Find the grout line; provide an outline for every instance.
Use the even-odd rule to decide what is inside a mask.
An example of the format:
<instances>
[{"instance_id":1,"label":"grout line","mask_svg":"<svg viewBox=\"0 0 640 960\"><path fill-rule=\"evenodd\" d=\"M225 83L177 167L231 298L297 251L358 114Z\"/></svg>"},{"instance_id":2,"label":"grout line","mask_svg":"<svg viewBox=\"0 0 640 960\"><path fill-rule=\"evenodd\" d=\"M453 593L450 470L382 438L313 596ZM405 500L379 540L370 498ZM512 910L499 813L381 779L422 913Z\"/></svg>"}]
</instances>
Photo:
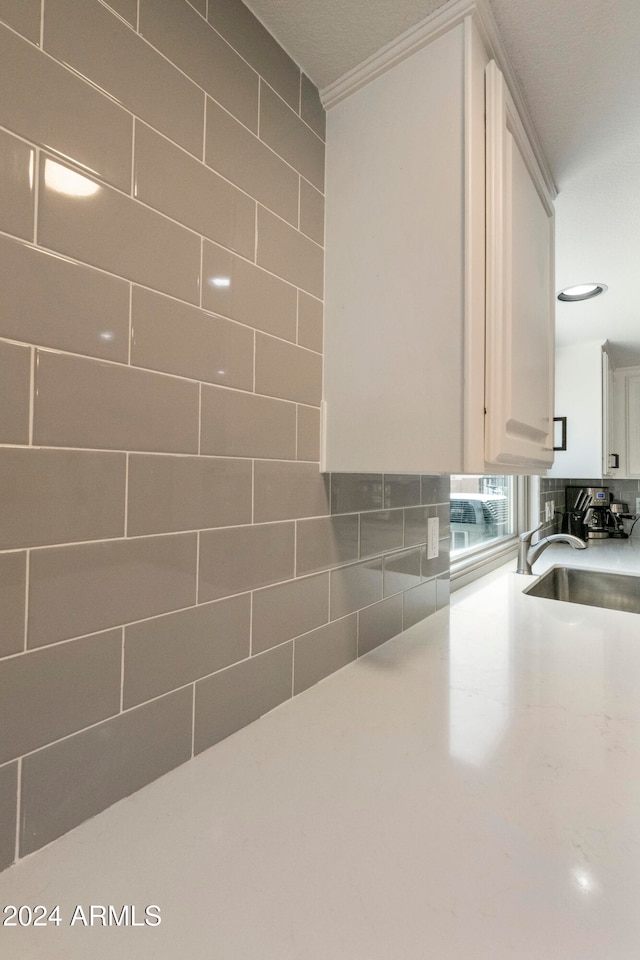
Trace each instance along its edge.
<instances>
[{"instance_id":1,"label":"grout line","mask_svg":"<svg viewBox=\"0 0 640 960\"><path fill-rule=\"evenodd\" d=\"M250 601L249 610L250 614L249 623L249 657L253 656L253 636L254 606L254 602L255 590L250 590Z\"/></svg>"},{"instance_id":2,"label":"grout line","mask_svg":"<svg viewBox=\"0 0 640 960\"><path fill-rule=\"evenodd\" d=\"M207 105L208 97L205 92L204 101L203 124L202 151L201 161L206 165L206 144L207 122Z\"/></svg>"},{"instance_id":3,"label":"grout line","mask_svg":"<svg viewBox=\"0 0 640 960\"><path fill-rule=\"evenodd\" d=\"M256 462L254 458L251 461L252 466L251 477L251 520L250 525L254 526L255 522L255 495L256 491L255 486L255 466ZM294 532L295 530L295 520L294 522Z\"/></svg>"},{"instance_id":4,"label":"grout line","mask_svg":"<svg viewBox=\"0 0 640 960\"><path fill-rule=\"evenodd\" d=\"M200 561L200 535L201 531L197 531L196 540L196 581L195 585L196 589L195 605L197 606L200 602L199 595L200 591L199 587L200 581L199 571Z\"/></svg>"},{"instance_id":5,"label":"grout line","mask_svg":"<svg viewBox=\"0 0 640 960\"><path fill-rule=\"evenodd\" d=\"M259 204L257 200L255 200L255 212L254 235L254 264L264 270L258 263L258 255L259 233Z\"/></svg>"},{"instance_id":6,"label":"grout line","mask_svg":"<svg viewBox=\"0 0 640 960\"><path fill-rule=\"evenodd\" d=\"M31 550L27 548L25 558L25 585L24 608L24 625L23 652L27 652L28 648L29 605L30 568L30 558Z\"/></svg>"},{"instance_id":7,"label":"grout line","mask_svg":"<svg viewBox=\"0 0 640 960\"><path fill-rule=\"evenodd\" d=\"M16 815L15 834L15 848L14 852L16 863L19 859L20 824L21 818L22 792L22 757L18 758L17 779Z\"/></svg>"},{"instance_id":8,"label":"grout line","mask_svg":"<svg viewBox=\"0 0 640 960\"><path fill-rule=\"evenodd\" d=\"M40 20L39 43L40 49L44 51L44 24L45 4L45 0L41 0L40 9Z\"/></svg>"},{"instance_id":9,"label":"grout line","mask_svg":"<svg viewBox=\"0 0 640 960\"><path fill-rule=\"evenodd\" d=\"M253 359L252 382L252 391L253 395L258 396L262 396L262 394L256 394L256 368L257 346L257 341L258 331L254 330L253 341Z\"/></svg>"},{"instance_id":10,"label":"grout line","mask_svg":"<svg viewBox=\"0 0 640 960\"><path fill-rule=\"evenodd\" d=\"M295 664L296 642L296 638L293 638L291 642L292 642L292 664L291 687L291 697L293 698L295 695Z\"/></svg>"},{"instance_id":11,"label":"grout line","mask_svg":"<svg viewBox=\"0 0 640 960\"><path fill-rule=\"evenodd\" d=\"M201 236L200 251L199 284L198 307L203 310L204 277L204 248L205 238Z\"/></svg>"},{"instance_id":12,"label":"grout line","mask_svg":"<svg viewBox=\"0 0 640 960\"><path fill-rule=\"evenodd\" d=\"M195 757L195 718L196 696L196 681L194 681L192 685L192 720L191 743L191 758Z\"/></svg>"},{"instance_id":13,"label":"grout line","mask_svg":"<svg viewBox=\"0 0 640 960\"><path fill-rule=\"evenodd\" d=\"M297 463L298 461L299 434L299 413L298 404L296 404L295 415L295 459Z\"/></svg>"},{"instance_id":14,"label":"grout line","mask_svg":"<svg viewBox=\"0 0 640 960\"><path fill-rule=\"evenodd\" d=\"M40 165L40 149L36 147L32 149L30 157L30 169L29 173L33 188L34 201L33 210L33 245L38 247L38 218L40 198L40 191L39 187L40 179L39 175Z\"/></svg>"},{"instance_id":15,"label":"grout line","mask_svg":"<svg viewBox=\"0 0 640 960\"><path fill-rule=\"evenodd\" d=\"M123 625L122 629L121 650L121 672L120 695L120 706L119 710L120 714L124 712L124 686L125 664L125 629Z\"/></svg>"},{"instance_id":16,"label":"grout line","mask_svg":"<svg viewBox=\"0 0 640 960\"><path fill-rule=\"evenodd\" d=\"M264 143L261 139L260 130L261 132L262 118L262 88L264 81L260 74L258 74L258 88L257 111L257 128L255 134L259 140Z\"/></svg>"},{"instance_id":17,"label":"grout line","mask_svg":"<svg viewBox=\"0 0 640 960\"><path fill-rule=\"evenodd\" d=\"M129 495L129 468L130 454L128 451L125 455L125 479L124 502L124 532L123 536L126 540L128 537L128 517Z\"/></svg>"},{"instance_id":18,"label":"grout line","mask_svg":"<svg viewBox=\"0 0 640 960\"><path fill-rule=\"evenodd\" d=\"M130 189L130 195L132 199L136 199L135 194L135 189L136 181L135 177L136 159L136 134L138 121L134 114L132 118L132 139L131 166Z\"/></svg>"},{"instance_id":19,"label":"grout line","mask_svg":"<svg viewBox=\"0 0 640 960\"><path fill-rule=\"evenodd\" d=\"M33 447L34 416L35 404L35 393L36 389L35 382L36 354L36 347L31 347L30 358L30 373L29 396L28 427L28 443L29 447Z\"/></svg>"},{"instance_id":20,"label":"grout line","mask_svg":"<svg viewBox=\"0 0 640 960\"><path fill-rule=\"evenodd\" d=\"M198 388L198 406L197 445L197 455L201 456L202 428L202 390L203 384L199 381Z\"/></svg>"},{"instance_id":21,"label":"grout line","mask_svg":"<svg viewBox=\"0 0 640 960\"><path fill-rule=\"evenodd\" d=\"M127 365L131 367L132 355L132 342L134 333L133 322L133 283L129 281L129 332L127 358Z\"/></svg>"}]
</instances>

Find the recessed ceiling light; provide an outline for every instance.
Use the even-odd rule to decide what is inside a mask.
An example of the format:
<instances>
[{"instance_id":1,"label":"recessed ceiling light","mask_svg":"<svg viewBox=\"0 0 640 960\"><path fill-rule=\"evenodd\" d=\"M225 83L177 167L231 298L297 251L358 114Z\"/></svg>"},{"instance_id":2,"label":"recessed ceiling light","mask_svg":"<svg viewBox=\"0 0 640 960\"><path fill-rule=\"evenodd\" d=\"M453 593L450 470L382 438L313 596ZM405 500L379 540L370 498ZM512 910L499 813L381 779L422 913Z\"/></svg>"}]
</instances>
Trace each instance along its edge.
<instances>
[{"instance_id":1,"label":"recessed ceiling light","mask_svg":"<svg viewBox=\"0 0 640 960\"><path fill-rule=\"evenodd\" d=\"M591 283L587 284L581 284L563 289L558 295L558 300L568 302L579 301L593 298L605 292L608 288L606 284L600 283Z\"/></svg>"}]
</instances>

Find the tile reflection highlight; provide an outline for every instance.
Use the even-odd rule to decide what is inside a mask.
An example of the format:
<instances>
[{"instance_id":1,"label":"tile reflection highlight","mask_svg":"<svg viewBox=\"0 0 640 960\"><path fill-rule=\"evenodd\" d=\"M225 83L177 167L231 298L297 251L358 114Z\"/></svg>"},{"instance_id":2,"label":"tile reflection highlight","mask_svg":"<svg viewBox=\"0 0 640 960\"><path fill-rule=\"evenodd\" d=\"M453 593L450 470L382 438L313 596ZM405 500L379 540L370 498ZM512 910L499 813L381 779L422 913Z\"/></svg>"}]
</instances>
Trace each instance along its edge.
<instances>
[{"instance_id":1,"label":"tile reflection highlight","mask_svg":"<svg viewBox=\"0 0 640 960\"><path fill-rule=\"evenodd\" d=\"M75 197L87 197L95 194L101 189L98 183L48 158L45 161L45 185L56 192Z\"/></svg>"}]
</instances>

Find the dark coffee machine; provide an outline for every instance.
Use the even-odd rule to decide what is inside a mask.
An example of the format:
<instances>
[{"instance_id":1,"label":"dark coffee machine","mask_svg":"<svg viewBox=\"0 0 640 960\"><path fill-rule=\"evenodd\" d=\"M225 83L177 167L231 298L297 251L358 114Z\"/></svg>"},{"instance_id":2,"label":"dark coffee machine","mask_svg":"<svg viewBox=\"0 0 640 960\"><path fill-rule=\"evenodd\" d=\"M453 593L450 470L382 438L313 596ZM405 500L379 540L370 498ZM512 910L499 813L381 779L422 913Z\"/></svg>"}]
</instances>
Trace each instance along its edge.
<instances>
[{"instance_id":1,"label":"dark coffee machine","mask_svg":"<svg viewBox=\"0 0 640 960\"><path fill-rule=\"evenodd\" d=\"M583 539L604 539L610 537L609 506L609 491L607 487L588 487L566 486L566 531Z\"/></svg>"}]
</instances>

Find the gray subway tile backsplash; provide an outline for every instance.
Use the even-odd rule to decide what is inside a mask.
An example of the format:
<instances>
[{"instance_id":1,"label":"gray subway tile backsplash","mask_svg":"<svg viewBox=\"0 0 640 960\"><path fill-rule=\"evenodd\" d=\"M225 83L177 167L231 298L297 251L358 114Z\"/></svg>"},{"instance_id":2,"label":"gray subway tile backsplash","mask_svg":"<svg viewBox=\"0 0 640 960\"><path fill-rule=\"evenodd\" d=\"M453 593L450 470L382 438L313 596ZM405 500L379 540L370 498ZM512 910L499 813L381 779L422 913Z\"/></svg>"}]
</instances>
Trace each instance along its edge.
<instances>
[{"instance_id":1,"label":"gray subway tile backsplash","mask_svg":"<svg viewBox=\"0 0 640 960\"><path fill-rule=\"evenodd\" d=\"M26 577L26 552L20 552L0 553L0 610L2 610L2 630L0 630L0 658L20 652L24 648L25 640L25 599Z\"/></svg>"},{"instance_id":2,"label":"gray subway tile backsplash","mask_svg":"<svg viewBox=\"0 0 640 960\"><path fill-rule=\"evenodd\" d=\"M419 505L421 501L421 485L419 476L403 475L386 475L384 477L384 507L388 509L400 507L409 507Z\"/></svg>"},{"instance_id":3,"label":"gray subway tile backsplash","mask_svg":"<svg viewBox=\"0 0 640 960\"><path fill-rule=\"evenodd\" d=\"M137 123L135 140L134 193L139 199L202 235L245 256L253 257L255 242L255 202L202 163L162 137L146 125Z\"/></svg>"},{"instance_id":4,"label":"gray subway tile backsplash","mask_svg":"<svg viewBox=\"0 0 640 960\"><path fill-rule=\"evenodd\" d=\"M14 762L0 767L0 871L12 864L15 856L16 836L17 806L18 778L18 763Z\"/></svg>"},{"instance_id":5,"label":"gray subway tile backsplash","mask_svg":"<svg viewBox=\"0 0 640 960\"><path fill-rule=\"evenodd\" d=\"M358 611L358 656L362 656L381 644L400 633L403 628L403 594L398 594Z\"/></svg>"},{"instance_id":6,"label":"gray subway tile backsplash","mask_svg":"<svg viewBox=\"0 0 640 960\"><path fill-rule=\"evenodd\" d=\"M319 470L323 348L324 114L318 91L241 0L0 0L0 169L0 285L3 291L0 336L0 870L214 743L448 603L448 477L320 474ZM440 558L426 561L426 519L440 517Z\"/></svg>"},{"instance_id":7,"label":"gray subway tile backsplash","mask_svg":"<svg viewBox=\"0 0 640 960\"><path fill-rule=\"evenodd\" d=\"M289 580L294 576L295 540L295 525L291 523L273 523L206 531L200 534L199 567L199 601L212 600L250 590L273 583Z\"/></svg>"},{"instance_id":8,"label":"gray subway tile backsplash","mask_svg":"<svg viewBox=\"0 0 640 960\"><path fill-rule=\"evenodd\" d=\"M128 359L130 286L128 282L75 262L40 251L35 247L0 236L0 285L3 291L3 308L0 314L0 335L10 339L84 355L126 363Z\"/></svg>"},{"instance_id":9,"label":"gray subway tile backsplash","mask_svg":"<svg viewBox=\"0 0 640 960\"><path fill-rule=\"evenodd\" d=\"M331 571L331 600L330 611L332 620L340 618L369 605L383 598L383 563L382 558L377 558L335 569Z\"/></svg>"},{"instance_id":10,"label":"gray subway tile backsplash","mask_svg":"<svg viewBox=\"0 0 640 960\"><path fill-rule=\"evenodd\" d=\"M296 524L297 533L296 550L296 572L298 576L343 565L359 558L359 518L357 514L298 520Z\"/></svg>"},{"instance_id":11,"label":"gray subway tile backsplash","mask_svg":"<svg viewBox=\"0 0 640 960\"><path fill-rule=\"evenodd\" d=\"M208 7L208 21L215 29L239 54L252 64L254 68L293 109L297 109L300 96L300 70L283 49L254 15L245 5L234 0L217 0Z\"/></svg>"},{"instance_id":12,"label":"gray subway tile backsplash","mask_svg":"<svg viewBox=\"0 0 640 960\"><path fill-rule=\"evenodd\" d=\"M329 618L329 575L325 573L267 587L253 594L253 616L252 653L258 653L305 633L327 622Z\"/></svg>"},{"instance_id":13,"label":"gray subway tile backsplash","mask_svg":"<svg viewBox=\"0 0 640 960\"><path fill-rule=\"evenodd\" d=\"M353 614L337 621L318 628L295 640L294 694L300 693L330 674L356 659L357 655L357 616Z\"/></svg>"},{"instance_id":14,"label":"gray subway tile backsplash","mask_svg":"<svg viewBox=\"0 0 640 960\"><path fill-rule=\"evenodd\" d=\"M128 367L38 350L36 360L36 390L34 410L34 442L41 445L122 450L198 453L198 384Z\"/></svg>"},{"instance_id":15,"label":"gray subway tile backsplash","mask_svg":"<svg viewBox=\"0 0 640 960\"><path fill-rule=\"evenodd\" d=\"M379 555L403 547L404 538L403 510L386 510L382 511L362 512L360 518L360 556L364 558Z\"/></svg>"},{"instance_id":16,"label":"gray subway tile backsplash","mask_svg":"<svg viewBox=\"0 0 640 960\"><path fill-rule=\"evenodd\" d=\"M260 94L260 136L270 147L319 190L324 190L324 143L297 114L297 106L293 111L275 92L262 82Z\"/></svg>"},{"instance_id":17,"label":"gray subway tile backsplash","mask_svg":"<svg viewBox=\"0 0 640 960\"><path fill-rule=\"evenodd\" d=\"M263 461L257 460L254 467L254 521L259 523L269 521L293 519L325 515L329 513L328 478L320 474L316 464Z\"/></svg>"},{"instance_id":18,"label":"gray subway tile backsplash","mask_svg":"<svg viewBox=\"0 0 640 960\"><path fill-rule=\"evenodd\" d=\"M72 158L78 167L117 187L128 190L131 178L131 160L133 121L130 114L110 98L105 97L76 73L66 68L67 61L58 62L41 54L36 48L0 26L0 61L3 67L0 77L0 98L3 104L3 126L38 145L53 151L62 158ZM116 20L112 15L104 10L105 17ZM13 8L21 6L13 1Z\"/></svg>"},{"instance_id":19,"label":"gray subway tile backsplash","mask_svg":"<svg viewBox=\"0 0 640 960\"><path fill-rule=\"evenodd\" d=\"M323 297L323 253L322 248L297 230L266 209L258 206L257 251L257 263L277 276L299 287L315 297Z\"/></svg>"},{"instance_id":20,"label":"gray subway tile backsplash","mask_svg":"<svg viewBox=\"0 0 640 960\"><path fill-rule=\"evenodd\" d=\"M139 19L141 35L228 111L253 130L257 129L258 113L258 75L244 59L237 53L212 29L203 24L201 19L186 3L176 4L174 0L139 0Z\"/></svg>"},{"instance_id":21,"label":"gray subway tile backsplash","mask_svg":"<svg viewBox=\"0 0 640 960\"><path fill-rule=\"evenodd\" d=\"M259 333L256 338L255 387L257 392L306 404L320 406L322 392L322 358L317 354L303 348Z\"/></svg>"},{"instance_id":22,"label":"gray subway tile backsplash","mask_svg":"<svg viewBox=\"0 0 640 960\"><path fill-rule=\"evenodd\" d=\"M121 676L122 630L119 629L29 652L22 656L11 657L0 662L0 764L31 752L51 742L119 713ZM34 702L38 704L38 710L33 709Z\"/></svg>"},{"instance_id":23,"label":"gray subway tile backsplash","mask_svg":"<svg viewBox=\"0 0 640 960\"><path fill-rule=\"evenodd\" d=\"M15 0L0 0L0 20L29 40L35 43L39 41L40 34L41 0L23 0L19 3L15 3Z\"/></svg>"},{"instance_id":24,"label":"gray subway tile backsplash","mask_svg":"<svg viewBox=\"0 0 640 960\"><path fill-rule=\"evenodd\" d=\"M191 757L193 690L187 687L119 715L24 757L22 768L20 854L25 856L122 798L134 792Z\"/></svg>"},{"instance_id":25,"label":"gray subway tile backsplash","mask_svg":"<svg viewBox=\"0 0 640 960\"><path fill-rule=\"evenodd\" d=\"M75 450L0 447L0 488L3 492L0 508L0 550L7 549L120 537L124 536L126 459L125 454ZM20 483L15 483L15 477L20 477Z\"/></svg>"},{"instance_id":26,"label":"gray subway tile backsplash","mask_svg":"<svg viewBox=\"0 0 640 960\"><path fill-rule=\"evenodd\" d=\"M385 597L408 590L420 583L421 579L421 547L416 547L411 549L389 554L383 558L383 592Z\"/></svg>"},{"instance_id":27,"label":"gray subway tile backsplash","mask_svg":"<svg viewBox=\"0 0 640 960\"><path fill-rule=\"evenodd\" d=\"M325 112L321 102L318 90L305 74L302 74L301 81L301 118L323 139L325 139L326 127L325 116Z\"/></svg>"},{"instance_id":28,"label":"gray subway tile backsplash","mask_svg":"<svg viewBox=\"0 0 640 960\"><path fill-rule=\"evenodd\" d=\"M201 156L204 118L204 93L182 71L146 42L97 0L46 0L44 23L44 50L109 94L127 110L197 156ZM176 9L186 4L176 4Z\"/></svg>"},{"instance_id":29,"label":"gray subway tile backsplash","mask_svg":"<svg viewBox=\"0 0 640 960\"><path fill-rule=\"evenodd\" d=\"M323 348L323 306L321 301L300 290L298 296L298 344L321 353Z\"/></svg>"},{"instance_id":30,"label":"gray subway tile backsplash","mask_svg":"<svg viewBox=\"0 0 640 960\"><path fill-rule=\"evenodd\" d=\"M321 428L320 421L320 409L299 404L297 408L297 435L296 458L300 460L318 462L320 455Z\"/></svg>"},{"instance_id":31,"label":"gray subway tile backsplash","mask_svg":"<svg viewBox=\"0 0 640 960\"><path fill-rule=\"evenodd\" d=\"M25 347L0 341L0 443L25 444L29 443L29 422L31 362L31 350Z\"/></svg>"},{"instance_id":32,"label":"gray subway tile backsplash","mask_svg":"<svg viewBox=\"0 0 640 960\"><path fill-rule=\"evenodd\" d=\"M43 246L80 261L192 303L197 303L199 296L200 255L201 241L195 234L173 221L112 188L101 186L50 157L41 156L38 222L38 242ZM74 195L59 189L59 181L68 182L70 177L73 185L70 189L87 191L82 205Z\"/></svg>"},{"instance_id":33,"label":"gray subway tile backsplash","mask_svg":"<svg viewBox=\"0 0 640 960\"><path fill-rule=\"evenodd\" d=\"M218 742L269 711L292 696L293 642L288 642L199 681L196 685L194 741L194 750L196 754Z\"/></svg>"},{"instance_id":34,"label":"gray subway tile backsplash","mask_svg":"<svg viewBox=\"0 0 640 960\"><path fill-rule=\"evenodd\" d=\"M296 449L296 404L249 393L203 385L201 400L201 453L223 456L256 458L269 456L281 459L295 459Z\"/></svg>"},{"instance_id":35,"label":"gray subway tile backsplash","mask_svg":"<svg viewBox=\"0 0 640 960\"><path fill-rule=\"evenodd\" d=\"M383 475L363 474L333 474L331 478L331 513L335 514L379 510L383 509Z\"/></svg>"},{"instance_id":36,"label":"gray subway tile backsplash","mask_svg":"<svg viewBox=\"0 0 640 960\"><path fill-rule=\"evenodd\" d=\"M299 181L298 174L250 130L208 97L206 112L205 161L212 169L281 217L293 224L297 224Z\"/></svg>"},{"instance_id":37,"label":"gray subway tile backsplash","mask_svg":"<svg viewBox=\"0 0 640 960\"><path fill-rule=\"evenodd\" d=\"M192 607L125 627L123 706L127 708L146 701L222 669L249 656L250 644L251 599L248 593L239 596Z\"/></svg>"},{"instance_id":38,"label":"gray subway tile backsplash","mask_svg":"<svg viewBox=\"0 0 640 960\"><path fill-rule=\"evenodd\" d=\"M100 542L36 550L31 552L30 575L28 647L33 648L193 605L196 599L196 533Z\"/></svg>"},{"instance_id":39,"label":"gray subway tile backsplash","mask_svg":"<svg viewBox=\"0 0 640 960\"><path fill-rule=\"evenodd\" d=\"M403 595L403 628L406 629L435 612L437 608L437 580L428 580L406 591Z\"/></svg>"},{"instance_id":40,"label":"gray subway tile backsplash","mask_svg":"<svg viewBox=\"0 0 640 960\"><path fill-rule=\"evenodd\" d=\"M202 295L202 306L214 313L289 341L295 341L297 300L295 287L217 245L204 240L203 244Z\"/></svg>"},{"instance_id":41,"label":"gray subway tile backsplash","mask_svg":"<svg viewBox=\"0 0 640 960\"><path fill-rule=\"evenodd\" d=\"M134 285L132 295L132 326L131 359L133 365L206 382L216 383L251 391L253 384L254 350L254 334L252 330L171 298Z\"/></svg>"},{"instance_id":42,"label":"gray subway tile backsplash","mask_svg":"<svg viewBox=\"0 0 640 960\"><path fill-rule=\"evenodd\" d=\"M32 240L34 235L34 218L35 184L32 178L36 152L21 140L0 130L0 229L16 237Z\"/></svg>"},{"instance_id":43,"label":"gray subway tile backsplash","mask_svg":"<svg viewBox=\"0 0 640 960\"><path fill-rule=\"evenodd\" d=\"M244 460L222 458L145 455L131 455L129 460L127 530L129 537L159 533L245 524L251 522L252 496L252 476L251 463Z\"/></svg>"}]
</instances>

